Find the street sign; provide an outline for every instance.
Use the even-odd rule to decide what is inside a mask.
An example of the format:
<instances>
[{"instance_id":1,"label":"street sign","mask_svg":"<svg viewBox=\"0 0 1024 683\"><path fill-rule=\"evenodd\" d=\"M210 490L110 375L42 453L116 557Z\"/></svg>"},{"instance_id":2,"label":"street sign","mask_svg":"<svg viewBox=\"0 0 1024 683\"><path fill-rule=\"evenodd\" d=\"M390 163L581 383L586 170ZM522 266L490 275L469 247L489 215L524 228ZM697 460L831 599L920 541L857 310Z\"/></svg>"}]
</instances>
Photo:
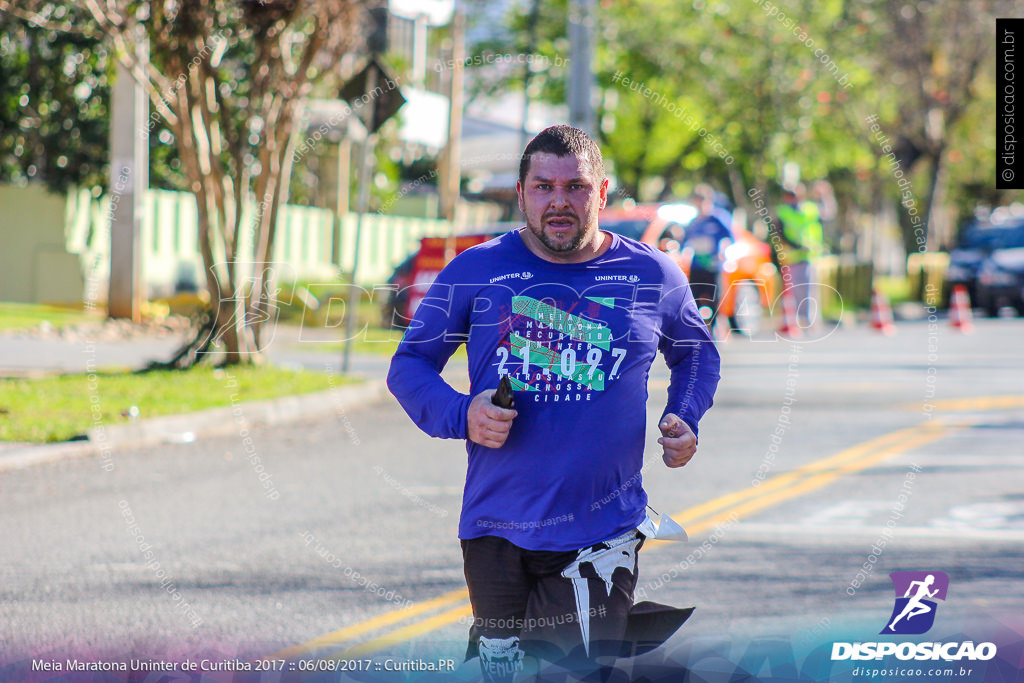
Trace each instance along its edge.
<instances>
[{"instance_id":1,"label":"street sign","mask_svg":"<svg viewBox=\"0 0 1024 683\"><path fill-rule=\"evenodd\" d=\"M372 58L365 68L344 86L339 93L340 99L350 103L361 121L370 120L370 133L374 133L405 104L406 100L399 89L397 79L391 76L382 64ZM368 117L360 110L365 106L372 107L372 117Z\"/></svg>"}]
</instances>

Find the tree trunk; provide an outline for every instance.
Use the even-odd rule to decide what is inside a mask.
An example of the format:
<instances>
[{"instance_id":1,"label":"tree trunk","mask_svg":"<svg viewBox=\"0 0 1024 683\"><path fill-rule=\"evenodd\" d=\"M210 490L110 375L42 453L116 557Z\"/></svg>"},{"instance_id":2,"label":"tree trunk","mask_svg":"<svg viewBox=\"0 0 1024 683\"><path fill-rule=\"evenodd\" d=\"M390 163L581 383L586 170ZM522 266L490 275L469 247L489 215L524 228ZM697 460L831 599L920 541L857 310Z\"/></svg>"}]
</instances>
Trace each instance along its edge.
<instances>
[{"instance_id":1,"label":"tree trunk","mask_svg":"<svg viewBox=\"0 0 1024 683\"><path fill-rule=\"evenodd\" d=\"M219 3L166 3L155 0L144 25L128 0L85 3L99 31L112 39L117 59L146 87L156 111L163 115L176 137L184 174L197 203L199 242L212 307L202 329L209 329L209 335L199 335L174 359L188 366L215 341L223 346L226 364L248 364L261 360L261 327L271 319L273 291L269 276L278 211L287 200L287 190L296 138L296 112L317 81L358 43L358 28L365 4L346 0L309 3L235 3L246 6L240 14ZM254 181L260 205L254 243L243 242L242 212L252 199L250 185ZM137 62L133 45L145 35L153 54L162 55L163 69ZM223 74L247 68L250 88L244 96L236 96L231 83L222 82ZM250 48L230 58L228 34ZM178 27L166 19L170 5L175 5ZM249 124L248 134L237 123L244 120ZM232 68L225 69L225 60L231 60ZM179 74L174 81L164 74ZM254 273L247 272L251 260Z\"/></svg>"},{"instance_id":2,"label":"tree trunk","mask_svg":"<svg viewBox=\"0 0 1024 683\"><path fill-rule=\"evenodd\" d=\"M933 157L929 169L929 177L928 188L921 214L925 222L924 227L928 249L937 251L941 246L940 242L945 237L941 233L944 226L936 218L937 211L943 206L946 186L944 179L945 172L944 155L945 148L941 145Z\"/></svg>"},{"instance_id":3,"label":"tree trunk","mask_svg":"<svg viewBox=\"0 0 1024 683\"><path fill-rule=\"evenodd\" d=\"M753 204L744 186L740 171L731 165L727 166L727 176L729 184L734 200L735 207L743 207L747 215L746 219L748 224L743 227L751 227L754 216L753 211L754 209Z\"/></svg>"}]
</instances>

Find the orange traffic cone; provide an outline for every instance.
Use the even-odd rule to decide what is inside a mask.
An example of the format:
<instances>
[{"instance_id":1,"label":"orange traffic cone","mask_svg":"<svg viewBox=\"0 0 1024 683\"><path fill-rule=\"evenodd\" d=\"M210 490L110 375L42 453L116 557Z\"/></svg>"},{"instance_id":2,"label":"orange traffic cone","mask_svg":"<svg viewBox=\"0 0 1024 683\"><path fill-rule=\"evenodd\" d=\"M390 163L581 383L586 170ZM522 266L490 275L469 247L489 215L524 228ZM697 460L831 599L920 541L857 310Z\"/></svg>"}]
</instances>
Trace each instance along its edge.
<instances>
[{"instance_id":1,"label":"orange traffic cone","mask_svg":"<svg viewBox=\"0 0 1024 683\"><path fill-rule=\"evenodd\" d=\"M782 297L782 314L783 319L782 324L778 331L779 334L788 335L792 340L801 337L803 331L798 322L797 315L797 304L794 297L793 288L790 287L783 290Z\"/></svg>"},{"instance_id":2,"label":"orange traffic cone","mask_svg":"<svg viewBox=\"0 0 1024 683\"><path fill-rule=\"evenodd\" d=\"M962 284L954 285L950 305L950 320L953 327L958 329L963 333L967 334L973 332L973 316L966 286Z\"/></svg>"},{"instance_id":3,"label":"orange traffic cone","mask_svg":"<svg viewBox=\"0 0 1024 683\"><path fill-rule=\"evenodd\" d=\"M871 327L886 335L891 335L895 333L895 329L892 310L890 302L887 296L876 289L873 291L871 303Z\"/></svg>"}]
</instances>

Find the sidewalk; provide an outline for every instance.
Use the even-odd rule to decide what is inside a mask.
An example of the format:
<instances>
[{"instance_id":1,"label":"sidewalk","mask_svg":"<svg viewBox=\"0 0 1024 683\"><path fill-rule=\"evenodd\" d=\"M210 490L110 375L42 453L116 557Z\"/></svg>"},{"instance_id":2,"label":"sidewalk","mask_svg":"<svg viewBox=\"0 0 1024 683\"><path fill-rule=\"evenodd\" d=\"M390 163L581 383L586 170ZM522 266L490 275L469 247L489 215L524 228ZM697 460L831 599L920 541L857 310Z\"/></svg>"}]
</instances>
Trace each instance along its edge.
<instances>
[{"instance_id":1,"label":"sidewalk","mask_svg":"<svg viewBox=\"0 0 1024 683\"><path fill-rule=\"evenodd\" d=\"M131 338L93 338L83 335L37 337L26 334L0 333L0 377L40 376L45 374L85 372L111 366L138 370L154 360L168 360L188 337L185 333L173 332L160 336L153 334L135 336ZM290 325L278 325L272 332L266 351L271 361L279 365L298 365L311 370L335 373L340 373L342 354L316 351L317 342L333 342L341 337L343 331L320 328L302 328ZM352 354L352 374L383 380L391 359L385 354Z\"/></svg>"}]
</instances>

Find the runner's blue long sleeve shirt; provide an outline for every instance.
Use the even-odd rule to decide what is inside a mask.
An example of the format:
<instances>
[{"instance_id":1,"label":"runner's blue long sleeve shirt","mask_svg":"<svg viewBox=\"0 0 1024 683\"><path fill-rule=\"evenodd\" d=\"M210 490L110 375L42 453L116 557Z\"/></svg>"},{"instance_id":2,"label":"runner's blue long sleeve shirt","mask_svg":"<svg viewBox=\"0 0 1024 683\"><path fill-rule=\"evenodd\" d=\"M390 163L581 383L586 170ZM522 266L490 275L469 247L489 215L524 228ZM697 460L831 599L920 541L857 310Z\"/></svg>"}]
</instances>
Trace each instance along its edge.
<instances>
[{"instance_id":1,"label":"runner's blue long sleeve shirt","mask_svg":"<svg viewBox=\"0 0 1024 683\"><path fill-rule=\"evenodd\" d=\"M660 350L672 372L665 413L675 413L697 433L699 420L712 404L719 377L720 358L678 265L658 250L613 233L610 249L592 260L576 264L551 263L528 250L517 230L461 253L439 275L420 304L390 366L387 385L416 424L431 437L466 439L468 464L459 535L462 540L492 534L532 550L575 550L620 534L643 522L647 500L642 481L649 368ZM467 409L473 395L496 387L502 374L511 378L517 415L505 444L497 450L467 440ZM455 349L466 343L471 386L468 396L455 390L440 375Z\"/></svg>"}]
</instances>

